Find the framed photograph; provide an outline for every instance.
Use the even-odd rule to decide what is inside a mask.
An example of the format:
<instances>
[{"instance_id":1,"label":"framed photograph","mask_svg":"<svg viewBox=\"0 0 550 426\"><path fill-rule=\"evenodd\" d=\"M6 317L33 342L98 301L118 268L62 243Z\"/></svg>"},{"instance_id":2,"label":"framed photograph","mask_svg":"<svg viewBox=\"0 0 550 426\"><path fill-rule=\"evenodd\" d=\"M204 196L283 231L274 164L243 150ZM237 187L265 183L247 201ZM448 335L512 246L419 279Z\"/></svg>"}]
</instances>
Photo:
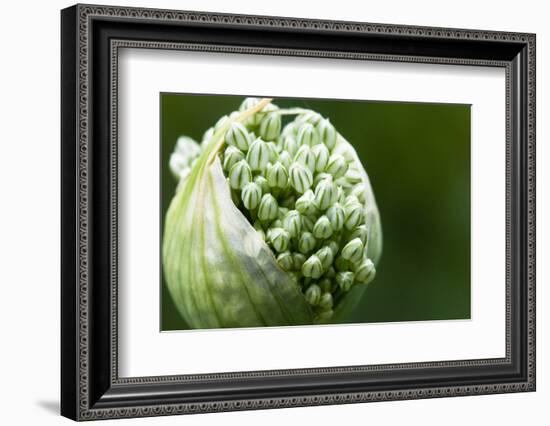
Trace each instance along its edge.
<instances>
[{"instance_id":1,"label":"framed photograph","mask_svg":"<svg viewBox=\"0 0 550 426\"><path fill-rule=\"evenodd\" d=\"M77 5L61 11L62 87L62 274L61 291L62 339L61 414L75 420L84 420L486 394L535 390L535 35L502 32L84 5Z\"/></svg>"}]
</instances>

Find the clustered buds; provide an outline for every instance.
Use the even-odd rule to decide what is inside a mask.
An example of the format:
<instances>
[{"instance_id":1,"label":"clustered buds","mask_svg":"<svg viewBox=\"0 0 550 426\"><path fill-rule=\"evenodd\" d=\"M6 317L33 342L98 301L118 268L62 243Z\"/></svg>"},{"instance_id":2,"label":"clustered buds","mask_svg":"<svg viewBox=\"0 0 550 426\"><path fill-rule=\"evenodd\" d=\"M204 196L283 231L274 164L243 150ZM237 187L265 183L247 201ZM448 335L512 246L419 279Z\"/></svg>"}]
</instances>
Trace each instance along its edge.
<instances>
[{"instance_id":1,"label":"clustered buds","mask_svg":"<svg viewBox=\"0 0 550 426\"><path fill-rule=\"evenodd\" d=\"M201 148L199 144L188 136L182 136L178 138L174 152L171 155L169 161L169 166L170 170L176 179L180 180L186 178L201 152Z\"/></svg>"},{"instance_id":2,"label":"clustered buds","mask_svg":"<svg viewBox=\"0 0 550 426\"><path fill-rule=\"evenodd\" d=\"M369 231L365 222L366 189L361 166L353 155L338 143L339 136L333 124L316 112L308 110L297 110L295 119L282 126L290 110L281 110L273 104L268 104L263 109L240 122L235 120L235 113L223 117L206 132L200 145L189 138L181 137L170 160L170 170L180 179L186 176L201 151L201 146L206 146L217 130L226 125L223 148L220 152L224 172L229 184L234 203L250 221L258 234L271 248L280 268L288 273L301 289L318 322L329 321L340 299L355 285L365 285L372 281L376 273L374 264L367 256ZM259 104L257 98L246 98L239 111L245 111Z\"/></svg>"}]
</instances>

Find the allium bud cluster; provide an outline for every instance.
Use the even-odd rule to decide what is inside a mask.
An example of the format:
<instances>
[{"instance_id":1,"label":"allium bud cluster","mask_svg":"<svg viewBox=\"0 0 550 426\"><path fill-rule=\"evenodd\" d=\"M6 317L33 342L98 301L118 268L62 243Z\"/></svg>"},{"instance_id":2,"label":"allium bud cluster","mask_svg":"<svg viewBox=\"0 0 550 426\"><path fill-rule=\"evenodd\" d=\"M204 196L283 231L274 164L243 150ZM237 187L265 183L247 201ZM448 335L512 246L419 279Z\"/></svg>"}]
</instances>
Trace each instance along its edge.
<instances>
[{"instance_id":1,"label":"allium bud cluster","mask_svg":"<svg viewBox=\"0 0 550 426\"><path fill-rule=\"evenodd\" d=\"M272 103L241 122L226 123L235 115L223 116L214 127L205 133L202 144L206 145L217 130L226 125L225 142L220 153L223 167L235 204L249 220L258 234L271 248L280 267L293 276L314 313L317 321L328 321L343 295L356 285L367 284L374 278L376 272L373 262L367 256L369 235L365 220L365 186L360 165L355 157L338 146L338 133L330 120L313 111L301 109L292 121L284 123L288 116ZM200 153L200 146L188 138L180 138L170 161L170 168L176 176L185 176ZM239 109L244 111L259 103L259 99L247 98Z\"/></svg>"}]
</instances>

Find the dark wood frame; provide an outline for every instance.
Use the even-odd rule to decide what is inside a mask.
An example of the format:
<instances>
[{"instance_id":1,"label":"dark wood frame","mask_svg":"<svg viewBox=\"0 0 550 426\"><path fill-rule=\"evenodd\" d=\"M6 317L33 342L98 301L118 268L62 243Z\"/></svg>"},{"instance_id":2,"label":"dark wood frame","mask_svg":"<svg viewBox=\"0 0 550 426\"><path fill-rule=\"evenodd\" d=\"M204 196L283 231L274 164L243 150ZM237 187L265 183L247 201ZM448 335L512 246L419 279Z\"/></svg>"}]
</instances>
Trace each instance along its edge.
<instances>
[{"instance_id":1,"label":"dark wood frame","mask_svg":"<svg viewBox=\"0 0 550 426\"><path fill-rule=\"evenodd\" d=\"M61 154L62 225L61 342L61 414L76 420L251 409L510 392L535 391L535 35L527 34L251 16L83 5L76 5L61 12L62 83ZM354 60L379 60L489 66L506 68L507 148L506 275L507 295L506 358L344 367L182 376L119 378L117 364L117 219L116 212L117 190L117 50L123 47L191 50L327 57Z\"/></svg>"}]
</instances>

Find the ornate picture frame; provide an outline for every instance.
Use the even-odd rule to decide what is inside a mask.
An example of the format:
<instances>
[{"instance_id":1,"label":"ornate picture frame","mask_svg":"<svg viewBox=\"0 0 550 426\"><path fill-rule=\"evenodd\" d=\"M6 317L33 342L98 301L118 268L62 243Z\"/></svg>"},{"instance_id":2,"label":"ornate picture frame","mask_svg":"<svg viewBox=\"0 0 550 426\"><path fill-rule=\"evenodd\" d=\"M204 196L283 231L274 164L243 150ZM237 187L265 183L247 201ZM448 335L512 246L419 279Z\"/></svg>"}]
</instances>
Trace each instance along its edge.
<instances>
[{"instance_id":1,"label":"ornate picture frame","mask_svg":"<svg viewBox=\"0 0 550 426\"><path fill-rule=\"evenodd\" d=\"M61 337L61 414L75 420L85 420L257 409L530 391L535 391L535 34L517 33L254 16L87 5L77 5L61 11L62 90L61 153L62 228ZM506 260L506 353L504 358L327 367L319 368L144 377L118 377L117 260L118 204L117 135L118 52L123 48L176 50L377 61L498 67L506 72Z\"/></svg>"}]
</instances>

